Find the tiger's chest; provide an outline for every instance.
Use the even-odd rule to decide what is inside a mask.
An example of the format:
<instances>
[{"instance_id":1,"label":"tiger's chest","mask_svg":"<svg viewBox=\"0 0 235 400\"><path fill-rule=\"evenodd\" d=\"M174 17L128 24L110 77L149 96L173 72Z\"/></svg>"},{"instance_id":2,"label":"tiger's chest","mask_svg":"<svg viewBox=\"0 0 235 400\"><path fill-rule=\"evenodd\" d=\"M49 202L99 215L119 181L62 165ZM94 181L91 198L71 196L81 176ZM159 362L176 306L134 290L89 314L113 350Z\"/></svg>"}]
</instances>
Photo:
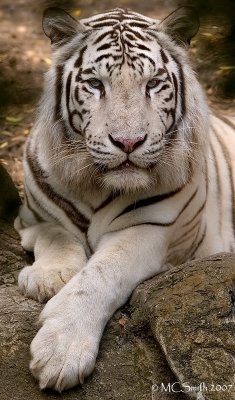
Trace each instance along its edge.
<instances>
[{"instance_id":1,"label":"tiger's chest","mask_svg":"<svg viewBox=\"0 0 235 400\"><path fill-rule=\"evenodd\" d=\"M199 186L196 179L184 187L162 194L150 193L138 198L130 197L118 197L105 202L91 215L89 227L88 228L87 237L91 248L94 252L101 239L106 235L110 233L117 234L125 229L141 225L152 226L156 226L156 235L161 235L161 231L168 235L170 244L172 237L172 233L177 230L174 240L181 235L181 230L184 234L185 228L185 224L188 224L187 228L193 227L190 221L198 209L205 200L206 193L205 181ZM200 214L197 219L198 221L201 216Z\"/></svg>"}]
</instances>

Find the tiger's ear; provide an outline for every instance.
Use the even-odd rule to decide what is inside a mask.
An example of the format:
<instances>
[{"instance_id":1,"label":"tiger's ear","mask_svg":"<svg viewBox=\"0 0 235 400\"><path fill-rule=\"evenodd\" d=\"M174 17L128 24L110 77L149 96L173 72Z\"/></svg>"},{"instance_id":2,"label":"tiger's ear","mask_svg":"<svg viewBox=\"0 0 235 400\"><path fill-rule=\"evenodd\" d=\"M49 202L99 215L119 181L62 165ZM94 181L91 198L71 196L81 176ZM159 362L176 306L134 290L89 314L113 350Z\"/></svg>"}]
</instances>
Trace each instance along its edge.
<instances>
[{"instance_id":1,"label":"tiger's ear","mask_svg":"<svg viewBox=\"0 0 235 400\"><path fill-rule=\"evenodd\" d=\"M195 8L188 6L184 6L186 7L181 7L176 10L167 16L165 19L161 21L160 26L162 26L164 30L169 36L173 37L176 42L180 45L185 44L190 44L191 39L197 34L200 24L199 17Z\"/></svg>"},{"instance_id":2,"label":"tiger's ear","mask_svg":"<svg viewBox=\"0 0 235 400\"><path fill-rule=\"evenodd\" d=\"M83 31L85 28L75 19L62 9L58 8L50 7L52 8L47 8L44 12L43 17L42 24L45 35L49 37L53 46L58 47L66 43L74 36L78 33Z\"/></svg>"}]
</instances>

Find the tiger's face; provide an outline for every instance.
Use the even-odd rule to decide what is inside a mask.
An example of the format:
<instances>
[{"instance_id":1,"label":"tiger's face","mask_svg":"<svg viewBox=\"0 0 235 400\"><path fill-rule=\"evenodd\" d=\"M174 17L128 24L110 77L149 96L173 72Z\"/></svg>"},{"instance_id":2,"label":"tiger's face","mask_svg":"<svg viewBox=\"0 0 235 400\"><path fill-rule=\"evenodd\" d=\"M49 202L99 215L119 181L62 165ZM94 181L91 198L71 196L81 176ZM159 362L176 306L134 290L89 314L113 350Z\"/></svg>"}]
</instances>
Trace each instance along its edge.
<instances>
[{"instance_id":1,"label":"tiger's face","mask_svg":"<svg viewBox=\"0 0 235 400\"><path fill-rule=\"evenodd\" d=\"M172 50L172 41L168 46L164 46L167 36L159 27L159 22L119 9L112 12L106 22L103 16L97 16L83 21L81 32L73 37L70 42L61 47L67 50L73 48L70 56L63 66L57 66L57 81L63 80L62 92L57 100L57 113L59 108L67 134L70 139L83 144L83 157L99 171L99 177L104 185L115 189L140 189L151 186L154 177L159 180L159 171L166 165L165 171L183 160L188 146L182 146L184 135L184 126L179 130L186 113L186 88L185 81L190 78L184 76L183 67ZM176 141L175 132L180 132ZM76 51L76 43L80 49ZM77 162L80 163L79 156Z\"/></svg>"},{"instance_id":2,"label":"tiger's face","mask_svg":"<svg viewBox=\"0 0 235 400\"><path fill-rule=\"evenodd\" d=\"M103 172L106 181L116 179L126 179L135 177L142 180L148 180L149 170L155 165L167 139L166 137L174 123L175 113L174 109L176 90L174 86L174 72L165 66L162 59L160 46L154 41L142 42L138 39L138 44L126 40L122 46L123 35L118 36L112 47L106 48L107 37L96 43L101 33L96 33L92 42L87 47L83 54L82 66L76 69L76 62L72 73L68 71L67 85L68 95L67 121L74 133L78 132L83 138L87 151L96 165ZM110 48L112 48L112 56L108 56ZM118 57L113 64L113 56Z\"/></svg>"}]
</instances>

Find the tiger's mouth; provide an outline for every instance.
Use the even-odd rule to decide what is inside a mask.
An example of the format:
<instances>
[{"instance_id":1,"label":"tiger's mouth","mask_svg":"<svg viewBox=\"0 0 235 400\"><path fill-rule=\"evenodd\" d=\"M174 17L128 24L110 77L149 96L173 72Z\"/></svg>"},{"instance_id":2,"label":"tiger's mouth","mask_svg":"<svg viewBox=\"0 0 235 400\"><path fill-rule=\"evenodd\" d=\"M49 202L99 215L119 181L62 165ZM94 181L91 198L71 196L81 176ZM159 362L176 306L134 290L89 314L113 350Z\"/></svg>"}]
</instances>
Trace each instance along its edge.
<instances>
[{"instance_id":1,"label":"tiger's mouth","mask_svg":"<svg viewBox=\"0 0 235 400\"><path fill-rule=\"evenodd\" d=\"M98 170L103 174L115 173L126 174L135 174L139 172L151 173L152 169L154 168L156 164L152 162L147 164L143 166L136 163L127 158L127 159L122 162L119 164L114 166L104 165L98 162L94 162Z\"/></svg>"},{"instance_id":2,"label":"tiger's mouth","mask_svg":"<svg viewBox=\"0 0 235 400\"><path fill-rule=\"evenodd\" d=\"M110 171L119 171L126 170L139 169L140 167L129 160L128 159L126 160L117 166L112 168L109 168Z\"/></svg>"},{"instance_id":3,"label":"tiger's mouth","mask_svg":"<svg viewBox=\"0 0 235 400\"><path fill-rule=\"evenodd\" d=\"M106 187L111 188L115 190L119 190L123 192L134 192L137 190L144 190L150 186L152 179L151 166L143 167L136 164L129 160L125 160L125 161L114 167L109 167L101 168L100 172L101 172L100 178L102 179L102 183Z\"/></svg>"},{"instance_id":4,"label":"tiger's mouth","mask_svg":"<svg viewBox=\"0 0 235 400\"><path fill-rule=\"evenodd\" d=\"M151 163L143 167L127 159L128 160L126 160L118 165L119 166L111 167L107 167L106 171L109 172L126 172L126 173L130 172L146 171L151 172L151 171L155 164L153 163Z\"/></svg>"}]
</instances>

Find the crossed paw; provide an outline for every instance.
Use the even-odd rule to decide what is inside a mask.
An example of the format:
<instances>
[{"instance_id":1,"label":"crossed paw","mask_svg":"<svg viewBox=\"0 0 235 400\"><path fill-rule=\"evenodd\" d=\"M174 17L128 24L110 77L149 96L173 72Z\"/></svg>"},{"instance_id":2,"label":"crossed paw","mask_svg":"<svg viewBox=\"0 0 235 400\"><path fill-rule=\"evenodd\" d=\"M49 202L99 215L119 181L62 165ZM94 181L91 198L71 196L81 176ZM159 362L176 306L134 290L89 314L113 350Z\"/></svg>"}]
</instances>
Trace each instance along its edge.
<instances>
[{"instance_id":1,"label":"crossed paw","mask_svg":"<svg viewBox=\"0 0 235 400\"><path fill-rule=\"evenodd\" d=\"M42 263L43 262L36 261L32 266L28 266L22 269L19 275L18 280L19 288L22 293L26 296L40 302L45 302L51 298L60 291L63 286L80 270L75 267L61 267L57 265L47 267L47 265Z\"/></svg>"}]
</instances>

